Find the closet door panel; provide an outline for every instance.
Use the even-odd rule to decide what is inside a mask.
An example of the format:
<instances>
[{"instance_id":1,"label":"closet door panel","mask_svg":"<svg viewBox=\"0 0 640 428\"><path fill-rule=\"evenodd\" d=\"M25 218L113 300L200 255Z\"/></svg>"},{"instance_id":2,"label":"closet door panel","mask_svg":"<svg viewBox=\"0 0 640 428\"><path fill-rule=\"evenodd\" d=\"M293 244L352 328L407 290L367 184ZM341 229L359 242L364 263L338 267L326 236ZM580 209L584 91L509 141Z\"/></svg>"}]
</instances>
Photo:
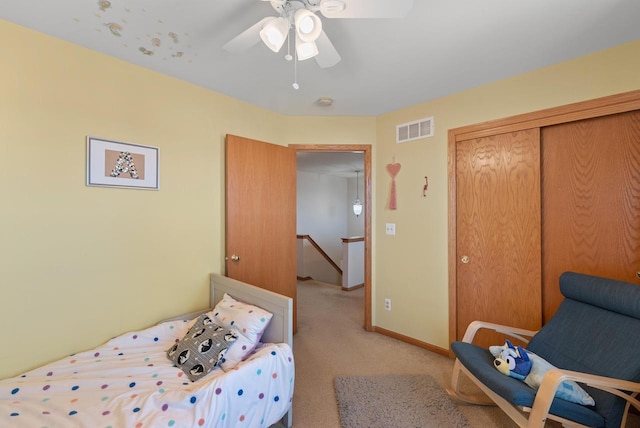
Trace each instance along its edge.
<instances>
[{"instance_id":1,"label":"closet door panel","mask_svg":"<svg viewBox=\"0 0 640 428\"><path fill-rule=\"evenodd\" d=\"M456 336L459 341L470 321L482 320L537 330L541 325L541 268L540 169L539 128L458 142L456 146L456 184L457 212L456 223L457 233ZM485 335L476 342L486 345L499 344L500 339Z\"/></svg>"},{"instance_id":2,"label":"closet door panel","mask_svg":"<svg viewBox=\"0 0 640 428\"><path fill-rule=\"evenodd\" d=\"M543 285L543 318L545 322L554 314L562 299L558 286L558 277L563 272L569 270L640 283L636 274L640 269L640 110L544 127L541 134L542 147L543 241L544 266Z\"/></svg>"}]
</instances>

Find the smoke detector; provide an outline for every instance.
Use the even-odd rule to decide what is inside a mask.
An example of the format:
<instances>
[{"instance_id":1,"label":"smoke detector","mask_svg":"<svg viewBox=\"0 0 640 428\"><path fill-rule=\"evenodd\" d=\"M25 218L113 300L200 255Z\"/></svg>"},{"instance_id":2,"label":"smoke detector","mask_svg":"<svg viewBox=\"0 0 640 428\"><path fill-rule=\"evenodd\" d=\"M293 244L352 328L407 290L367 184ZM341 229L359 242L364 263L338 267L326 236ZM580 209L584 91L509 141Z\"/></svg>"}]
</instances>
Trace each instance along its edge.
<instances>
[{"instance_id":1,"label":"smoke detector","mask_svg":"<svg viewBox=\"0 0 640 428\"><path fill-rule=\"evenodd\" d=\"M319 106L324 107L328 107L332 105L334 100L332 98L328 97L321 97L316 100L316 104Z\"/></svg>"}]
</instances>

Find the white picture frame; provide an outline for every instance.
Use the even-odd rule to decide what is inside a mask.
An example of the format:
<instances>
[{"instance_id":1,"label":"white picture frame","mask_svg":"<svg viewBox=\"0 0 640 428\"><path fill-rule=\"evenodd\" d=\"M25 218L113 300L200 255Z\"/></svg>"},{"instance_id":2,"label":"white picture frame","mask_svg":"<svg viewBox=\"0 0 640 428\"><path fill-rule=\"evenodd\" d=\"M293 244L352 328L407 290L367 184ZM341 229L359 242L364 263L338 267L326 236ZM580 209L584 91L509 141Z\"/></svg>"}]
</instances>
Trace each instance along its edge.
<instances>
[{"instance_id":1,"label":"white picture frame","mask_svg":"<svg viewBox=\"0 0 640 428\"><path fill-rule=\"evenodd\" d=\"M86 186L118 187L153 190L159 190L159 151L157 147L146 146L97 138L89 136L87 140L87 163Z\"/></svg>"}]
</instances>

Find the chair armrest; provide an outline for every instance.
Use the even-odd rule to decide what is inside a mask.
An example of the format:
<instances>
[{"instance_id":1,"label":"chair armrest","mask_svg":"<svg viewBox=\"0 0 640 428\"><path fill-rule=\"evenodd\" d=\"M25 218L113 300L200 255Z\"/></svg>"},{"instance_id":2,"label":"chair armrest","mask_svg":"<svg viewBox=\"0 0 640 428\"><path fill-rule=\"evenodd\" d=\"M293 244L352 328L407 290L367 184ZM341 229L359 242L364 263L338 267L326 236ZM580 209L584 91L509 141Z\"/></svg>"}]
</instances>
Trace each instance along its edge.
<instances>
[{"instance_id":1,"label":"chair armrest","mask_svg":"<svg viewBox=\"0 0 640 428\"><path fill-rule=\"evenodd\" d=\"M489 329L509 336L520 340L525 343L529 343L529 339L538 332L536 331L530 330L481 321L474 321L469 324L462 339L463 342L472 343L477 332L481 329Z\"/></svg>"},{"instance_id":2,"label":"chair armrest","mask_svg":"<svg viewBox=\"0 0 640 428\"><path fill-rule=\"evenodd\" d=\"M534 423L532 426L536 426L535 423L542 423L545 421L558 386L565 380L571 380L582 383L594 388L600 389L620 397L640 411L640 401L635 397L640 391L640 383L613 378L554 368L550 370L546 373L536 394L536 398L530 414L529 421Z\"/></svg>"}]
</instances>

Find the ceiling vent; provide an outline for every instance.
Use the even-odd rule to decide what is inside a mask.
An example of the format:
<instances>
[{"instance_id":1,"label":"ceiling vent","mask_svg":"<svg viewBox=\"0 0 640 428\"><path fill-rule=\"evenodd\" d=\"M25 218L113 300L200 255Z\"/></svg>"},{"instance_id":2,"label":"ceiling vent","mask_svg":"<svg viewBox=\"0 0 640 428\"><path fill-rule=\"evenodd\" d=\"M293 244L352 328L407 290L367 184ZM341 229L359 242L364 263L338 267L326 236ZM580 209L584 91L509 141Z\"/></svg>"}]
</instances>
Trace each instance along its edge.
<instances>
[{"instance_id":1,"label":"ceiling vent","mask_svg":"<svg viewBox=\"0 0 640 428\"><path fill-rule=\"evenodd\" d=\"M432 137L434 134L434 120L433 116L412 122L397 125L396 134L396 143L403 143L423 138Z\"/></svg>"}]
</instances>

